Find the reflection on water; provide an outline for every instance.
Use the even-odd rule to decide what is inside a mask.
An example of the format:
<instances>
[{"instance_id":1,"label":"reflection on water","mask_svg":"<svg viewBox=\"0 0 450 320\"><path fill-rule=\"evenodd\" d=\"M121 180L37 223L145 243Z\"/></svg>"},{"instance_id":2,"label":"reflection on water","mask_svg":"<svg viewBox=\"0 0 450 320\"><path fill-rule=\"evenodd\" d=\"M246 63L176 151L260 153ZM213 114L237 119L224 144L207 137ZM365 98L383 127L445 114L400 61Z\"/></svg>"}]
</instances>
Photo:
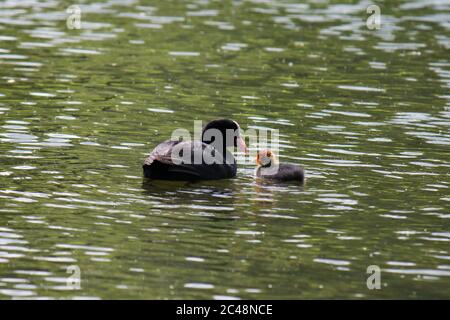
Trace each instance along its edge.
<instances>
[{"instance_id":1,"label":"reflection on water","mask_svg":"<svg viewBox=\"0 0 450 320\"><path fill-rule=\"evenodd\" d=\"M81 3L82 29L73 31L66 27L66 8L74 3L47 1L2 1L0 5L0 297L4 298L196 298L221 299L268 298L450 298L449 168L450 120L449 3L444 1L407 1L383 3L381 30L366 29L368 0L339 4L334 1L239 1L227 2L197 1L177 2L128 0ZM236 180L190 183L143 181L141 163L148 151L178 127L192 128L193 121L230 116L245 128L280 130L280 160L304 165L308 178L305 186L254 180L252 166L240 166ZM382 270L382 290L366 289L367 266L378 265ZM81 269L81 290L73 290L67 283L69 265Z\"/></svg>"}]
</instances>

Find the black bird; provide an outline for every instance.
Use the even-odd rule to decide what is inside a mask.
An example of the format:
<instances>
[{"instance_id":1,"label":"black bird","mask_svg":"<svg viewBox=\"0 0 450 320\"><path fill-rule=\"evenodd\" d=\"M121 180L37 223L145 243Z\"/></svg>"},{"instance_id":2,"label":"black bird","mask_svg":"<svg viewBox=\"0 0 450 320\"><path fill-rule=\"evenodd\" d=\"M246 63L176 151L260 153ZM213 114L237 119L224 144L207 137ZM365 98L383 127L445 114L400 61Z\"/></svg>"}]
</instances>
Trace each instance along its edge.
<instances>
[{"instance_id":1,"label":"black bird","mask_svg":"<svg viewBox=\"0 0 450 320\"><path fill-rule=\"evenodd\" d=\"M257 165L256 172L256 176L261 178L274 180L281 181L298 181L303 183L305 179L304 169L297 165L286 163L278 163L278 162L274 154L271 150L263 150L258 152L256 160Z\"/></svg>"},{"instance_id":2,"label":"black bird","mask_svg":"<svg viewBox=\"0 0 450 320\"><path fill-rule=\"evenodd\" d=\"M232 178L236 176L237 168L236 160L233 156L227 149L227 147L237 147L242 151L246 153L248 152L244 141L240 134L240 127L238 123L232 120L226 119L218 119L210 122L202 129L202 141L168 140L157 145L144 162L143 167L144 177L152 179L189 181L204 180L212 180L228 178Z\"/></svg>"}]
</instances>

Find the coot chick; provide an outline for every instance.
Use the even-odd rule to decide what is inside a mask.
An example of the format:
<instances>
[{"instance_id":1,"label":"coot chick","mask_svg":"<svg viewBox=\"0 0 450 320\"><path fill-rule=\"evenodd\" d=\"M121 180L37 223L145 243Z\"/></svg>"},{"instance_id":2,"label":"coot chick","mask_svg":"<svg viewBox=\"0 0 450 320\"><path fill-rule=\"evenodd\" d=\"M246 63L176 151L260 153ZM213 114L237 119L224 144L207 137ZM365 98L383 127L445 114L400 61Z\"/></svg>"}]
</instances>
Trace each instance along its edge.
<instances>
[{"instance_id":1,"label":"coot chick","mask_svg":"<svg viewBox=\"0 0 450 320\"><path fill-rule=\"evenodd\" d=\"M256 172L256 176L261 178L274 180L279 181L297 181L303 183L305 179L304 169L298 165L286 163L279 163L276 158L274 154L271 150L262 150L258 152L256 160L257 165Z\"/></svg>"},{"instance_id":2,"label":"coot chick","mask_svg":"<svg viewBox=\"0 0 450 320\"><path fill-rule=\"evenodd\" d=\"M242 151L247 153L247 148L243 139L240 134L240 125L235 121L227 119L218 119L210 122L202 129L202 141L167 140L155 147L143 164L144 177L152 179L185 181L212 180L228 178L232 178L236 176L237 168L236 160L233 156L227 149L227 147L237 147Z\"/></svg>"}]
</instances>

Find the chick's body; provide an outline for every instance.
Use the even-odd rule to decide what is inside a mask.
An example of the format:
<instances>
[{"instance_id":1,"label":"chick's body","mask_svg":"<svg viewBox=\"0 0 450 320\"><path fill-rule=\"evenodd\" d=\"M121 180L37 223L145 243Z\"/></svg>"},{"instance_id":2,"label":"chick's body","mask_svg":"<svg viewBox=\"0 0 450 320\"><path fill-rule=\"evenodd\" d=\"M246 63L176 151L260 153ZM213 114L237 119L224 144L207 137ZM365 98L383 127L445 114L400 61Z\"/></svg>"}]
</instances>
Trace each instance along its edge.
<instances>
[{"instance_id":1,"label":"chick's body","mask_svg":"<svg viewBox=\"0 0 450 320\"><path fill-rule=\"evenodd\" d=\"M282 181L298 181L303 183L305 178L304 169L298 165L287 163L278 163L276 159L274 154L269 149L258 152L256 163L257 162L256 176L261 178Z\"/></svg>"}]
</instances>

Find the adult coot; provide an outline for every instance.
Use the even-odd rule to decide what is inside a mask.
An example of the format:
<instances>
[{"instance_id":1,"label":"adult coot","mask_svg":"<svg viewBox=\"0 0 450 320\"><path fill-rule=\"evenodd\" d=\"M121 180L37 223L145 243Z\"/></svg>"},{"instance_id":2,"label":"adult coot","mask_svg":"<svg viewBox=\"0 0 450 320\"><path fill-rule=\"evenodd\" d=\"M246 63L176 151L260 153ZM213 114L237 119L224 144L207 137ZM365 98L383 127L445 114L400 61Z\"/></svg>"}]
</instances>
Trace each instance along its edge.
<instances>
[{"instance_id":1,"label":"adult coot","mask_svg":"<svg viewBox=\"0 0 450 320\"><path fill-rule=\"evenodd\" d=\"M235 121L227 119L218 119L210 122L202 129L202 141L167 140L155 147L143 164L144 177L152 179L189 181L202 180L212 180L228 178L232 178L236 176L237 168L236 160L233 156L227 149L229 147L237 147L242 151L247 153L247 148L243 139L240 134L240 125Z\"/></svg>"}]
</instances>

